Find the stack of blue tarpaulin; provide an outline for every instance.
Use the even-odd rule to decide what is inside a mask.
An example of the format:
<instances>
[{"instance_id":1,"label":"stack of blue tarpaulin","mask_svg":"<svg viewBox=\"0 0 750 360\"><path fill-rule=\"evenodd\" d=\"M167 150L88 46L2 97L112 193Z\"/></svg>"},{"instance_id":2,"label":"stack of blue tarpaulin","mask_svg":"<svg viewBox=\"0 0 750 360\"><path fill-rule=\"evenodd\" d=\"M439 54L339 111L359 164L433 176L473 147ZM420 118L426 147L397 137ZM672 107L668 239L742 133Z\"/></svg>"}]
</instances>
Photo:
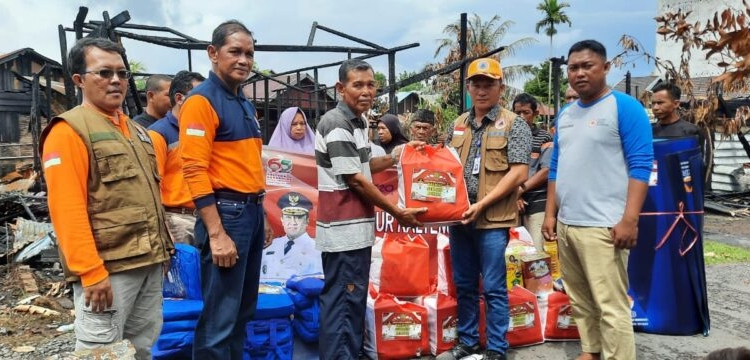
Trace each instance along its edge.
<instances>
[{"instance_id":1,"label":"stack of blue tarpaulin","mask_svg":"<svg viewBox=\"0 0 750 360\"><path fill-rule=\"evenodd\" d=\"M263 359L270 360L291 360L293 355L293 335L291 318L294 313L294 304L284 287L270 284L259 284L258 301L254 318L246 324L247 336L244 350L244 359L249 360Z\"/></svg>"},{"instance_id":2,"label":"stack of blue tarpaulin","mask_svg":"<svg viewBox=\"0 0 750 360\"><path fill-rule=\"evenodd\" d=\"M324 285L324 281L322 275L308 275L306 276L294 276L287 281L286 285L288 289L295 307L293 326L296 335L306 343L317 343L319 336L319 322L320 304L319 297Z\"/></svg>"},{"instance_id":3,"label":"stack of blue tarpaulin","mask_svg":"<svg viewBox=\"0 0 750 360\"><path fill-rule=\"evenodd\" d=\"M172 257L169 272L165 275L163 293L164 298L163 309L163 326L159 337L152 350L153 359L164 359L180 357L190 357L192 350L195 328L203 306L200 283L200 257L197 249L189 245L178 243L175 244L176 252Z\"/></svg>"}]
</instances>

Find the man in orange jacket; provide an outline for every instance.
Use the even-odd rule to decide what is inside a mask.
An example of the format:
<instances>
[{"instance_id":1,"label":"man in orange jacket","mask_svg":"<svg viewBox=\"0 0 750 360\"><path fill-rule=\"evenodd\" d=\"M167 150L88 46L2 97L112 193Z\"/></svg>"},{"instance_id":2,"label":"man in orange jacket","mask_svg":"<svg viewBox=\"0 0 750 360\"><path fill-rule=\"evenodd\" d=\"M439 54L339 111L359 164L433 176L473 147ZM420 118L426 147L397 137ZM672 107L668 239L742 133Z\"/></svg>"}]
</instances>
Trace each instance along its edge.
<instances>
[{"instance_id":1,"label":"man in orange jacket","mask_svg":"<svg viewBox=\"0 0 750 360\"><path fill-rule=\"evenodd\" d=\"M158 120L148 128L148 133L153 141L160 177L161 200L166 212L168 226L174 241L194 245L195 207L188 187L182 173L182 160L178 151L179 139L179 114L188 93L196 86L205 80L201 74L187 71L180 71L173 77L169 90L169 96L172 108L164 118Z\"/></svg>"},{"instance_id":2,"label":"man in orange jacket","mask_svg":"<svg viewBox=\"0 0 750 360\"><path fill-rule=\"evenodd\" d=\"M121 110L130 75L123 61L124 48L108 39L86 37L82 39L70 50L68 64L73 81L82 93L82 104L54 118L41 135L43 163L48 190L49 208L67 280L73 282L75 317L76 349L96 348L127 339L135 346L137 359L151 359L150 351L160 332L162 324L162 266L174 248L165 225L165 217L160 201L153 147L145 129L134 124Z\"/></svg>"}]
</instances>

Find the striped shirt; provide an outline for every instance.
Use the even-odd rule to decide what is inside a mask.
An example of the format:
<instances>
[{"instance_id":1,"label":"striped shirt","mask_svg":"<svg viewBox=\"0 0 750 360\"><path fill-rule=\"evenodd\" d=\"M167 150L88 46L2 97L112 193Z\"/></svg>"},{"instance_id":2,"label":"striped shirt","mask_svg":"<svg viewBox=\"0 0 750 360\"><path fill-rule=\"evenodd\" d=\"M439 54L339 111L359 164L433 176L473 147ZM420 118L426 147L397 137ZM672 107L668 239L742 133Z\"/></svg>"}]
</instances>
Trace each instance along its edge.
<instances>
[{"instance_id":1,"label":"striped shirt","mask_svg":"<svg viewBox=\"0 0 750 360\"><path fill-rule=\"evenodd\" d=\"M538 172L545 168L549 168L552 150L552 137L547 131L536 126L532 130L532 150L529 166L528 179L532 177ZM530 189L523 194L523 198L527 203L525 210L526 214L529 215L545 211L546 206L547 188L547 181L535 189Z\"/></svg>"},{"instance_id":2,"label":"striped shirt","mask_svg":"<svg viewBox=\"0 0 750 360\"><path fill-rule=\"evenodd\" d=\"M315 148L318 173L318 188L319 192L316 228L316 248L323 252L341 252L359 249L374 245L375 221L374 206L363 199L348 187L344 176L360 173L372 181L369 163L371 151L368 140L366 123L362 118L355 116L344 102L339 102L336 108L323 115L317 127Z\"/></svg>"}]
</instances>

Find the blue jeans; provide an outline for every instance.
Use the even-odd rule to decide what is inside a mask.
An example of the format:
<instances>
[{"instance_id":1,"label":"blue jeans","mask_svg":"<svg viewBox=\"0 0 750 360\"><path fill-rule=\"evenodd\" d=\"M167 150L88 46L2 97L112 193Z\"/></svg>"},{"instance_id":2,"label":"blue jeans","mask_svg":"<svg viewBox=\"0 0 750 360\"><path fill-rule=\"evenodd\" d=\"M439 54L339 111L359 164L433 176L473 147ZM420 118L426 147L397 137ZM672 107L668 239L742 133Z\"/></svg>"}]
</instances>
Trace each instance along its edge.
<instances>
[{"instance_id":1,"label":"blue jeans","mask_svg":"<svg viewBox=\"0 0 750 360\"><path fill-rule=\"evenodd\" d=\"M262 205L255 202L246 204L242 202L220 199L216 204L224 229L235 244L239 257L234 267L222 269L213 263L206 226L198 216L195 228L195 239L201 251L201 283L204 306L196 328L193 352L193 359L242 359L244 345L246 338L246 325L253 317L257 303L261 259L264 240L264 217Z\"/></svg>"},{"instance_id":2,"label":"blue jeans","mask_svg":"<svg viewBox=\"0 0 750 360\"><path fill-rule=\"evenodd\" d=\"M481 274L483 281L484 297L486 305L486 320L487 350L492 350L505 354L508 348L506 334L508 329L509 317L508 297L506 279L505 251L508 241L508 229L475 229L473 224L450 226L450 250L453 269L453 277L456 288L458 308L457 312L458 320L457 326L459 341L467 346L473 346L479 343L479 279Z\"/></svg>"}]
</instances>

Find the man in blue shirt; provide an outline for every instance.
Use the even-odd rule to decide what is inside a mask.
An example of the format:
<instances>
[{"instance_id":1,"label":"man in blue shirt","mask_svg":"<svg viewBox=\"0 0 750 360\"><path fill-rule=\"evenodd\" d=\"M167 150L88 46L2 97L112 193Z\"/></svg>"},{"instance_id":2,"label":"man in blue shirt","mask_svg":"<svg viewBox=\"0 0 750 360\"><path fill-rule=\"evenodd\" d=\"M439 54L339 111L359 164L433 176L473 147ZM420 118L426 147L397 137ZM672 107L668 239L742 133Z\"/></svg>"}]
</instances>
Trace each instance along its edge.
<instances>
[{"instance_id":1,"label":"man in blue shirt","mask_svg":"<svg viewBox=\"0 0 750 360\"><path fill-rule=\"evenodd\" d=\"M606 76L610 67L604 46L595 40L585 40L572 45L568 55L568 77L572 87L580 94L580 99L566 107L559 114L549 174L546 214L542 232L546 240L559 240L559 253L563 281L574 310L573 315L580 332L582 353L577 360L608 359L635 359L635 347L630 305L627 293L628 284L627 267L629 250L636 245L639 213L646 196L650 171L653 161L652 136L648 117L644 109L636 99L606 87Z\"/></svg>"}]
</instances>

